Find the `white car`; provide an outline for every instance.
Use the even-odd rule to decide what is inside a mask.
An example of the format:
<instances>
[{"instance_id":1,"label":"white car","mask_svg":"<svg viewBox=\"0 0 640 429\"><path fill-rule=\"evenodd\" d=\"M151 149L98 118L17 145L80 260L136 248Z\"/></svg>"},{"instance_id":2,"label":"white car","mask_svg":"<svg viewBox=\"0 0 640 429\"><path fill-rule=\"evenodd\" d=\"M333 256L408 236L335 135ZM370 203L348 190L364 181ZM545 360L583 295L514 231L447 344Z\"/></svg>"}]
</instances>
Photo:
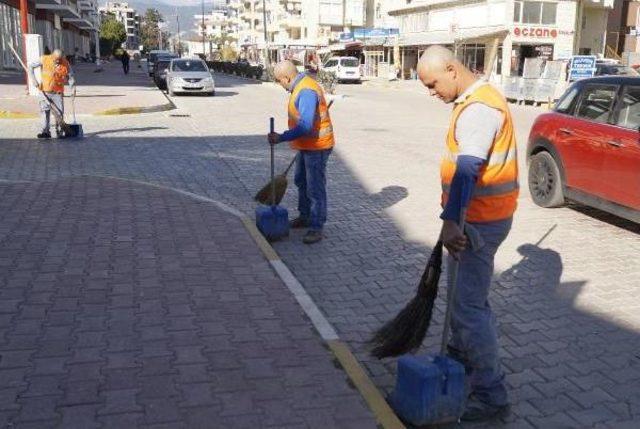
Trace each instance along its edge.
<instances>
[{"instance_id":1,"label":"white car","mask_svg":"<svg viewBox=\"0 0 640 429\"><path fill-rule=\"evenodd\" d=\"M178 93L198 93L210 95L215 95L215 84L214 79L206 63L202 60L198 58L192 58L188 59L180 58L176 58L171 61L166 77L168 93L173 96Z\"/></svg>"},{"instance_id":2,"label":"white car","mask_svg":"<svg viewBox=\"0 0 640 429\"><path fill-rule=\"evenodd\" d=\"M325 71L333 72L336 76L339 82L351 82L360 83L361 81L360 63L358 58L352 57L333 57L326 62L323 67Z\"/></svg>"}]
</instances>

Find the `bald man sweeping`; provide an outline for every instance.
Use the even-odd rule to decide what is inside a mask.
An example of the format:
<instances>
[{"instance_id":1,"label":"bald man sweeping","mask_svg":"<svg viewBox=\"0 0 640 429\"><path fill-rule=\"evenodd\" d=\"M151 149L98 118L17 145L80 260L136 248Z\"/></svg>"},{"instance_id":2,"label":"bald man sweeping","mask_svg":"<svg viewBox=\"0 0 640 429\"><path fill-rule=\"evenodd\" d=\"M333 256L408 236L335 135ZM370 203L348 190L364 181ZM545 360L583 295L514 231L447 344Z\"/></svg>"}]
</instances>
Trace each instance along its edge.
<instances>
[{"instance_id":1,"label":"bald man sweeping","mask_svg":"<svg viewBox=\"0 0 640 429\"><path fill-rule=\"evenodd\" d=\"M296 66L291 61L284 61L277 64L274 71L276 80L283 88L291 93L288 105L289 129L282 134L272 133L268 136L270 144L277 144L284 141L289 141L293 149L298 150L294 182L298 189L298 203L299 217L291 221L290 228L309 228L303 239L304 244L318 243L323 237L323 227L327 217L326 166L334 144L334 137L332 125L323 91L319 84L312 78L303 73L298 73Z\"/></svg>"},{"instance_id":2,"label":"bald man sweeping","mask_svg":"<svg viewBox=\"0 0 640 429\"><path fill-rule=\"evenodd\" d=\"M446 141L446 151L441 166L443 221L441 238L451 257L459 261L456 295L452 300L453 310L451 323L452 333L448 346L449 355L464 364L468 377L470 392L466 409L461 419L465 421L478 421L491 419L508 411L508 400L499 358L499 348L495 320L488 299L496 251L510 231L519 193L515 135L511 114L504 98L493 86L481 80L456 59L451 51L441 46L432 46L423 53L418 66L419 78L432 95L454 106ZM458 227L463 206L466 210L466 228L464 232Z\"/></svg>"}]
</instances>

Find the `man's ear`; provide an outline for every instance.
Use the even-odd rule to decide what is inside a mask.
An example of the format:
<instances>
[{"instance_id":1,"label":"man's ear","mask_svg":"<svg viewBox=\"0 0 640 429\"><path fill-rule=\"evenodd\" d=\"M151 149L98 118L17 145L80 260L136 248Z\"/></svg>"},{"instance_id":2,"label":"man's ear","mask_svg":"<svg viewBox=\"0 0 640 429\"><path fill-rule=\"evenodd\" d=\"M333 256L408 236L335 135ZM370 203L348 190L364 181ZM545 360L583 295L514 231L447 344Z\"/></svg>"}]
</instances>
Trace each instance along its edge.
<instances>
[{"instance_id":1,"label":"man's ear","mask_svg":"<svg viewBox=\"0 0 640 429\"><path fill-rule=\"evenodd\" d=\"M451 74L451 77L455 79L457 76L457 69L453 63L448 63L445 68L446 72Z\"/></svg>"}]
</instances>

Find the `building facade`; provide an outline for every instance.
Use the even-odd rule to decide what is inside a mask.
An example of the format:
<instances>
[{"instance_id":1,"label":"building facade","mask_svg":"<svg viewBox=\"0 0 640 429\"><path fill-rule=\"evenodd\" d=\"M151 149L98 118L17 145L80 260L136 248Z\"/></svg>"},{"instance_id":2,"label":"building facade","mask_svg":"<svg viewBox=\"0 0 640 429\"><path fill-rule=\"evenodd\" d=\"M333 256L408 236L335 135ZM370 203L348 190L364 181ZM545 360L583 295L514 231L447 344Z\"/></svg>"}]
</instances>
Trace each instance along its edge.
<instances>
[{"instance_id":1,"label":"building facade","mask_svg":"<svg viewBox=\"0 0 640 429\"><path fill-rule=\"evenodd\" d=\"M621 58L627 54L632 53L640 53L640 0L623 0L616 1L614 7L609 16L607 30L607 48L610 56L617 56Z\"/></svg>"},{"instance_id":2,"label":"building facade","mask_svg":"<svg viewBox=\"0 0 640 429\"><path fill-rule=\"evenodd\" d=\"M140 30L141 18L134 8L130 7L129 3L123 2L107 2L105 6L98 8L101 15L111 14L115 16L116 19L124 25L126 31L127 37L124 48L128 50L138 50L140 45Z\"/></svg>"},{"instance_id":3,"label":"building facade","mask_svg":"<svg viewBox=\"0 0 640 429\"><path fill-rule=\"evenodd\" d=\"M450 46L465 64L479 73L487 73L490 66L494 76L522 76L525 58L566 59L575 54L605 55L606 48L607 17L613 6L613 0L548 0L540 1L518 0L446 0L404 0L403 4L391 10L390 14L398 19L400 34L398 42L400 48L402 76L407 77L414 76L419 55L428 45L439 44ZM490 58L497 58L492 64L486 63ZM497 49L493 56L488 54Z\"/></svg>"},{"instance_id":4,"label":"building facade","mask_svg":"<svg viewBox=\"0 0 640 429\"><path fill-rule=\"evenodd\" d=\"M99 28L99 17L97 11L97 0L32 0L27 2L29 22L29 32L42 35L43 49L51 51L55 49L62 49L67 56L87 58L95 53L96 41ZM0 68L18 69L19 65L6 45L10 42L21 52L23 48L23 41L18 0L0 0Z\"/></svg>"}]
</instances>

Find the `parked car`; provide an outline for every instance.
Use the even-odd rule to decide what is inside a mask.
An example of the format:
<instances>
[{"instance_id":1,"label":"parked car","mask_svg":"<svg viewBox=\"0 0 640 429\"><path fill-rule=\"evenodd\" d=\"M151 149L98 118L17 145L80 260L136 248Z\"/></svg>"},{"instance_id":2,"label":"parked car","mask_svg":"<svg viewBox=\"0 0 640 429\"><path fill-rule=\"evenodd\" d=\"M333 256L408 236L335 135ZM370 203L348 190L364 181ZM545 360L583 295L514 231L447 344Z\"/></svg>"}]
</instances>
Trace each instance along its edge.
<instances>
[{"instance_id":1,"label":"parked car","mask_svg":"<svg viewBox=\"0 0 640 429\"><path fill-rule=\"evenodd\" d=\"M158 68L158 63L162 61L171 61L169 60L180 57L176 54L174 53L170 53L168 54L162 53L157 56L155 61L152 67L152 71L155 78Z\"/></svg>"},{"instance_id":2,"label":"parked car","mask_svg":"<svg viewBox=\"0 0 640 429\"><path fill-rule=\"evenodd\" d=\"M595 76L640 76L636 70L631 67L620 64L608 63L596 63L596 69Z\"/></svg>"},{"instance_id":3,"label":"parked car","mask_svg":"<svg viewBox=\"0 0 640 429\"><path fill-rule=\"evenodd\" d=\"M149 52L147 59L148 74L152 77L154 74L154 67L158 56L163 56L161 55L167 56L171 55L171 52L164 50L153 50Z\"/></svg>"},{"instance_id":4,"label":"parked car","mask_svg":"<svg viewBox=\"0 0 640 429\"><path fill-rule=\"evenodd\" d=\"M209 95L215 95L215 83L212 75L206 63L201 59L197 58L185 59L181 58L179 59L172 59L170 65L166 78L167 86L170 95L174 95L178 93L203 93Z\"/></svg>"},{"instance_id":5,"label":"parked car","mask_svg":"<svg viewBox=\"0 0 640 429\"><path fill-rule=\"evenodd\" d=\"M167 90L167 75L170 65L172 58L166 58L162 57L157 60L154 66L154 81L158 88L162 90Z\"/></svg>"},{"instance_id":6,"label":"parked car","mask_svg":"<svg viewBox=\"0 0 640 429\"><path fill-rule=\"evenodd\" d=\"M335 74L339 82L348 82L361 83L361 78L360 63L357 57L333 57L326 62L323 67L324 70Z\"/></svg>"},{"instance_id":7,"label":"parked car","mask_svg":"<svg viewBox=\"0 0 640 429\"><path fill-rule=\"evenodd\" d=\"M528 183L533 202L542 207L557 207L571 201L598 208L624 218L640 223L640 77L596 77L575 82L559 100L553 111L539 116L531 129L527 147Z\"/></svg>"}]
</instances>

